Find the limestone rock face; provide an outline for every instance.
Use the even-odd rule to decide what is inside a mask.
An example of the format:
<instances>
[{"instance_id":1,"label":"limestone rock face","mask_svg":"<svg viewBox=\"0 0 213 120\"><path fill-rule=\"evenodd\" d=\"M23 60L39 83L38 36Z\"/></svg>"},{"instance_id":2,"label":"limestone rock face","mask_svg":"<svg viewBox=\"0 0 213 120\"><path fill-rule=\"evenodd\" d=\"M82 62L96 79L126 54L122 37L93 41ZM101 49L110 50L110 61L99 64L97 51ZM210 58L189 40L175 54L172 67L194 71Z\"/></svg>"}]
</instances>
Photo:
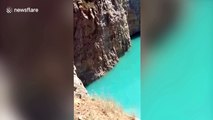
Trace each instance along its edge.
<instances>
[{"instance_id":1,"label":"limestone rock face","mask_svg":"<svg viewBox=\"0 0 213 120\"><path fill-rule=\"evenodd\" d=\"M139 32L140 32L140 0L129 0L128 16L128 21L130 33L130 35L133 35Z\"/></svg>"},{"instance_id":2,"label":"limestone rock face","mask_svg":"<svg viewBox=\"0 0 213 120\"><path fill-rule=\"evenodd\" d=\"M74 96L78 98L81 98L87 95L87 91L80 79L78 77L75 71L76 71L75 65L74 67Z\"/></svg>"},{"instance_id":3,"label":"limestone rock face","mask_svg":"<svg viewBox=\"0 0 213 120\"><path fill-rule=\"evenodd\" d=\"M127 51L130 46L130 37L128 24L127 19L128 0L73 0L74 12L74 63L76 67L76 72L78 76L82 81L85 85L104 75L108 71L118 62L119 57L123 55Z\"/></svg>"}]
</instances>

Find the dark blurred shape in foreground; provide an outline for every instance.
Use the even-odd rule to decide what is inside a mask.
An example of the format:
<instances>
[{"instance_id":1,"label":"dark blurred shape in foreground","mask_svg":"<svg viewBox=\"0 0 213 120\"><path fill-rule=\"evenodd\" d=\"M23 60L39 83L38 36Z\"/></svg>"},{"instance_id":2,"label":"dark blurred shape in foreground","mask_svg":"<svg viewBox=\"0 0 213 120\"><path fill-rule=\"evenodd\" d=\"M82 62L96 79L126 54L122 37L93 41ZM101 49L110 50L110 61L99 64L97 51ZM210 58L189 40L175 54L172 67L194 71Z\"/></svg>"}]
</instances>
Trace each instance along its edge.
<instances>
[{"instance_id":1,"label":"dark blurred shape in foreground","mask_svg":"<svg viewBox=\"0 0 213 120\"><path fill-rule=\"evenodd\" d=\"M73 120L73 99L72 101L73 93L73 77L72 48L72 1L61 0L56 2L51 0L42 1L30 0L32 1L21 0L17 1L5 1L0 3L0 27L1 25L0 34L0 69L0 120ZM38 13L25 13L27 12L19 13L11 12L10 9L15 8L24 8L31 7L40 9ZM5 9L9 7L8 11Z\"/></svg>"},{"instance_id":2,"label":"dark blurred shape in foreground","mask_svg":"<svg viewBox=\"0 0 213 120\"><path fill-rule=\"evenodd\" d=\"M142 15L142 25L141 25L143 41L143 46L144 44L146 48L148 46L151 44L158 42L156 39L158 37L164 32L165 32L168 27L176 20L178 15L178 11L181 9L180 6L180 0L142 0L142 7L141 11Z\"/></svg>"}]
</instances>

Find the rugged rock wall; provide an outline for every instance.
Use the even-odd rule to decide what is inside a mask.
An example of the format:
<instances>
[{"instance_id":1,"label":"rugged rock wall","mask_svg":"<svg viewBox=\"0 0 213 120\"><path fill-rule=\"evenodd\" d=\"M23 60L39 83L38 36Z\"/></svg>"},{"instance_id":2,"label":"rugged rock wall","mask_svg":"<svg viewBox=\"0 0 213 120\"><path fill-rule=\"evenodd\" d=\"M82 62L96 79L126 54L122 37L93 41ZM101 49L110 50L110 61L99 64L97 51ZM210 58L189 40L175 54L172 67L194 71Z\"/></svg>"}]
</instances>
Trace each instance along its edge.
<instances>
[{"instance_id":1,"label":"rugged rock wall","mask_svg":"<svg viewBox=\"0 0 213 120\"><path fill-rule=\"evenodd\" d=\"M82 82L78 77L76 73L76 68L74 65L74 96L78 98L83 98L81 97L87 96L87 91Z\"/></svg>"},{"instance_id":2,"label":"rugged rock wall","mask_svg":"<svg viewBox=\"0 0 213 120\"><path fill-rule=\"evenodd\" d=\"M118 61L118 58L126 52L130 46L130 38L129 29L127 21L127 17L128 1L126 0L73 0L74 10L74 63L77 69L76 71L79 77L85 85L105 74L105 72L110 70Z\"/></svg>"},{"instance_id":3,"label":"rugged rock wall","mask_svg":"<svg viewBox=\"0 0 213 120\"><path fill-rule=\"evenodd\" d=\"M130 33L130 35L133 35L139 32L140 32L140 0L129 0L128 16L128 21Z\"/></svg>"}]
</instances>

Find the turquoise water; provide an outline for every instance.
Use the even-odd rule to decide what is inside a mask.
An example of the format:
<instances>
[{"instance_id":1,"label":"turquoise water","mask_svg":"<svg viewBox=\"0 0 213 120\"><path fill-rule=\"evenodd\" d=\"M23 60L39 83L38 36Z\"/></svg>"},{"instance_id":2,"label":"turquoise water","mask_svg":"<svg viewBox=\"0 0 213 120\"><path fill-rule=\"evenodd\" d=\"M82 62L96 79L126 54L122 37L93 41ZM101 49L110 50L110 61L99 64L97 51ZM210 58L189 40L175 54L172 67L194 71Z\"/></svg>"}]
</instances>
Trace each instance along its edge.
<instances>
[{"instance_id":1,"label":"turquoise water","mask_svg":"<svg viewBox=\"0 0 213 120\"><path fill-rule=\"evenodd\" d=\"M108 99L113 100L125 109L126 112L132 113L138 117L140 116L141 102L141 79L140 74L141 76L140 63L140 37L138 37L133 40L132 41L132 46L126 54L122 57L120 59L119 63L109 72L103 77L90 85L87 88L90 94L94 94L102 97Z\"/></svg>"},{"instance_id":2,"label":"turquoise water","mask_svg":"<svg viewBox=\"0 0 213 120\"><path fill-rule=\"evenodd\" d=\"M148 59L149 62L146 67L143 71L142 88L142 108L141 115L143 120L213 120L213 0L186 0L183 9L183 13L178 21L171 29L169 33L160 38L165 41L165 42L157 46L154 50L150 51Z\"/></svg>"}]
</instances>

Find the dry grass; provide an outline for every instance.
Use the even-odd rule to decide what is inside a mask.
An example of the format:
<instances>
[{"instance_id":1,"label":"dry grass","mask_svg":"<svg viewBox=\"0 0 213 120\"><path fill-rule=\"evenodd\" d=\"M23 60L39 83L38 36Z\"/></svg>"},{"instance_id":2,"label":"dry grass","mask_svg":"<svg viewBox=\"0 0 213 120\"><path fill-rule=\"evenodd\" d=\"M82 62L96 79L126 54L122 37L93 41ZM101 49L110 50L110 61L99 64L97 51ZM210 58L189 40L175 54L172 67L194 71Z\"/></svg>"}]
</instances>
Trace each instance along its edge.
<instances>
[{"instance_id":1,"label":"dry grass","mask_svg":"<svg viewBox=\"0 0 213 120\"><path fill-rule=\"evenodd\" d=\"M74 111L75 109L74 116L75 114L74 120L136 120L135 118L124 113L121 108L116 105L112 101L108 101L99 99L95 99L90 97L85 97L87 98L78 99L80 98L75 98L74 103Z\"/></svg>"}]
</instances>

